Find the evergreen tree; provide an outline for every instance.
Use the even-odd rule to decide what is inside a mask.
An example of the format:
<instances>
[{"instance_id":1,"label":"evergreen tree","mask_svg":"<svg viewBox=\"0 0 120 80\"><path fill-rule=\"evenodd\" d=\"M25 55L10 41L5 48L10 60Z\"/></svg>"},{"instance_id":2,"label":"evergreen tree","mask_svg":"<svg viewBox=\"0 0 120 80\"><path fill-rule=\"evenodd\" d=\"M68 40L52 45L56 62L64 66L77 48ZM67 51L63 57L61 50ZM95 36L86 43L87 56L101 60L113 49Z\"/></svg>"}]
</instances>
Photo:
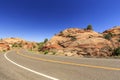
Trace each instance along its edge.
<instances>
[{"instance_id":1,"label":"evergreen tree","mask_svg":"<svg viewBox=\"0 0 120 80\"><path fill-rule=\"evenodd\" d=\"M44 41L45 44L48 40L47 37Z\"/></svg>"},{"instance_id":2,"label":"evergreen tree","mask_svg":"<svg viewBox=\"0 0 120 80\"><path fill-rule=\"evenodd\" d=\"M88 25L87 28L87 30L93 30L93 29L92 25Z\"/></svg>"}]
</instances>

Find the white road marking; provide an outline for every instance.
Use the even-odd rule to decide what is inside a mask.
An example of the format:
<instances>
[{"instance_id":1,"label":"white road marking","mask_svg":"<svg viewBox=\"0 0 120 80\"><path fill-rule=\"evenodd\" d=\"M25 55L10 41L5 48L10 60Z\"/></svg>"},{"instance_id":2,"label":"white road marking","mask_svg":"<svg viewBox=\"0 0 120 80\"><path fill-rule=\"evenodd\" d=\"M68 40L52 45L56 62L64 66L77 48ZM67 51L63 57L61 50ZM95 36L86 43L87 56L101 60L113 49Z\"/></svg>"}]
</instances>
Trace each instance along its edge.
<instances>
[{"instance_id":1,"label":"white road marking","mask_svg":"<svg viewBox=\"0 0 120 80\"><path fill-rule=\"evenodd\" d=\"M44 77L48 78L52 80L59 80L59 79L49 76L39 72L33 70L23 66L18 64L11 60L7 57L7 53L5 53L4 56L8 61L19 67L31 72Z\"/></svg>"}]
</instances>

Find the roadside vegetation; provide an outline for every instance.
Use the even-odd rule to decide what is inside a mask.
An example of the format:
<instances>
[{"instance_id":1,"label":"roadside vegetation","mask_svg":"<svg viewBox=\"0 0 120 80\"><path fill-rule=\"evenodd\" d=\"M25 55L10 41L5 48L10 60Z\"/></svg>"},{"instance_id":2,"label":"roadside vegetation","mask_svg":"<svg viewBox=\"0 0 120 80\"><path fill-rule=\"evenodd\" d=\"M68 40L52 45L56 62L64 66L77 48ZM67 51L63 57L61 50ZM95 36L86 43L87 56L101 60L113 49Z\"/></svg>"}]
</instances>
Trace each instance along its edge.
<instances>
[{"instance_id":1,"label":"roadside vegetation","mask_svg":"<svg viewBox=\"0 0 120 80\"><path fill-rule=\"evenodd\" d=\"M49 52L50 51L46 50L44 51L44 55L48 54Z\"/></svg>"},{"instance_id":2,"label":"roadside vegetation","mask_svg":"<svg viewBox=\"0 0 120 80\"><path fill-rule=\"evenodd\" d=\"M55 55L57 53L55 52L54 51L52 55Z\"/></svg>"},{"instance_id":3,"label":"roadside vegetation","mask_svg":"<svg viewBox=\"0 0 120 80\"><path fill-rule=\"evenodd\" d=\"M120 56L120 47L119 47L115 49L114 48L113 55L116 56Z\"/></svg>"},{"instance_id":4,"label":"roadside vegetation","mask_svg":"<svg viewBox=\"0 0 120 80\"><path fill-rule=\"evenodd\" d=\"M45 43L49 42L48 41L47 37L46 39L43 40L45 41L37 43L38 47L38 51L41 51L43 47L45 44Z\"/></svg>"},{"instance_id":5,"label":"roadside vegetation","mask_svg":"<svg viewBox=\"0 0 120 80\"><path fill-rule=\"evenodd\" d=\"M22 47L22 43L14 43L13 45L12 43L12 48L21 48Z\"/></svg>"},{"instance_id":6,"label":"roadside vegetation","mask_svg":"<svg viewBox=\"0 0 120 80\"><path fill-rule=\"evenodd\" d=\"M37 43L38 47L38 51L42 51L40 50L43 48L44 42L41 42Z\"/></svg>"}]
</instances>

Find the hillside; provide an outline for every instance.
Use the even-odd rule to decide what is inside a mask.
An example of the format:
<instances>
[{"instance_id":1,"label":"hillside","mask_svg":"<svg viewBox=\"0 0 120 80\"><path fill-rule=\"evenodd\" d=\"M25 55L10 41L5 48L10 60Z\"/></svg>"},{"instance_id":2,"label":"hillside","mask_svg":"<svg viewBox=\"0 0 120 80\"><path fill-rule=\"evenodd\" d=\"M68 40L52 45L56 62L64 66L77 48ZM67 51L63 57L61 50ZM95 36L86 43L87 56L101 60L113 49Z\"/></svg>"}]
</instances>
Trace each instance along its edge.
<instances>
[{"instance_id":1,"label":"hillside","mask_svg":"<svg viewBox=\"0 0 120 80\"><path fill-rule=\"evenodd\" d=\"M120 26L117 26L110 29L106 30L102 33L99 33L89 29L85 29L73 28L66 29L53 36L49 41L47 40L46 40L43 42L39 43L27 41L23 39L19 38L5 38L0 40L0 51L7 51L16 48L21 48L29 50L40 51L44 52L46 55L46 53L51 54L63 55L68 56L78 56L82 57L86 56L105 57L116 55L114 52L118 48L120 47ZM117 54L119 54L118 51Z\"/></svg>"},{"instance_id":2,"label":"hillside","mask_svg":"<svg viewBox=\"0 0 120 80\"><path fill-rule=\"evenodd\" d=\"M49 50L51 52L55 52L60 55L73 56L96 56L101 57L101 56L105 57L110 56L113 54L113 49L119 47L120 43L120 27L118 26L116 27L115 27L111 29L107 30L102 33L99 33L92 30L85 30L77 28L70 28L63 31L62 31L56 35L51 38L44 46L42 50L45 51L45 50ZM113 35L109 37L111 39L106 39L106 36L110 36L108 35L111 34Z\"/></svg>"},{"instance_id":3,"label":"hillside","mask_svg":"<svg viewBox=\"0 0 120 80\"><path fill-rule=\"evenodd\" d=\"M2 41L10 44L22 42L23 41L24 42L26 41L20 38L16 38L10 37L12 38L6 38L2 39Z\"/></svg>"},{"instance_id":4,"label":"hillside","mask_svg":"<svg viewBox=\"0 0 120 80\"><path fill-rule=\"evenodd\" d=\"M5 51L10 50L14 48L21 48L33 50L37 45L35 42L26 41L26 40L19 38L15 38L11 37L13 38L5 38L0 40L0 51Z\"/></svg>"}]
</instances>

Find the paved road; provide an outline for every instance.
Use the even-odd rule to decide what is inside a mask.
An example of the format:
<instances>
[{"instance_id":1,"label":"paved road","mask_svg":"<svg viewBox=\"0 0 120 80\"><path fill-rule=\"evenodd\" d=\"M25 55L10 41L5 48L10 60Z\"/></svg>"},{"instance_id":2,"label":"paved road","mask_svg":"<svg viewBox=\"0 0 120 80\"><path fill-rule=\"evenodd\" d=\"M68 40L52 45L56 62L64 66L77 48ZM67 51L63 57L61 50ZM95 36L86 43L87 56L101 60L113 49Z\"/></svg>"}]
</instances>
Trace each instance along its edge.
<instances>
[{"instance_id":1,"label":"paved road","mask_svg":"<svg viewBox=\"0 0 120 80\"><path fill-rule=\"evenodd\" d=\"M48 55L34 54L30 52L28 52L24 50L20 50L18 51L11 51L6 54L0 53L0 80L120 80L120 59L105 59L87 58L82 58L70 57L56 56Z\"/></svg>"}]
</instances>

